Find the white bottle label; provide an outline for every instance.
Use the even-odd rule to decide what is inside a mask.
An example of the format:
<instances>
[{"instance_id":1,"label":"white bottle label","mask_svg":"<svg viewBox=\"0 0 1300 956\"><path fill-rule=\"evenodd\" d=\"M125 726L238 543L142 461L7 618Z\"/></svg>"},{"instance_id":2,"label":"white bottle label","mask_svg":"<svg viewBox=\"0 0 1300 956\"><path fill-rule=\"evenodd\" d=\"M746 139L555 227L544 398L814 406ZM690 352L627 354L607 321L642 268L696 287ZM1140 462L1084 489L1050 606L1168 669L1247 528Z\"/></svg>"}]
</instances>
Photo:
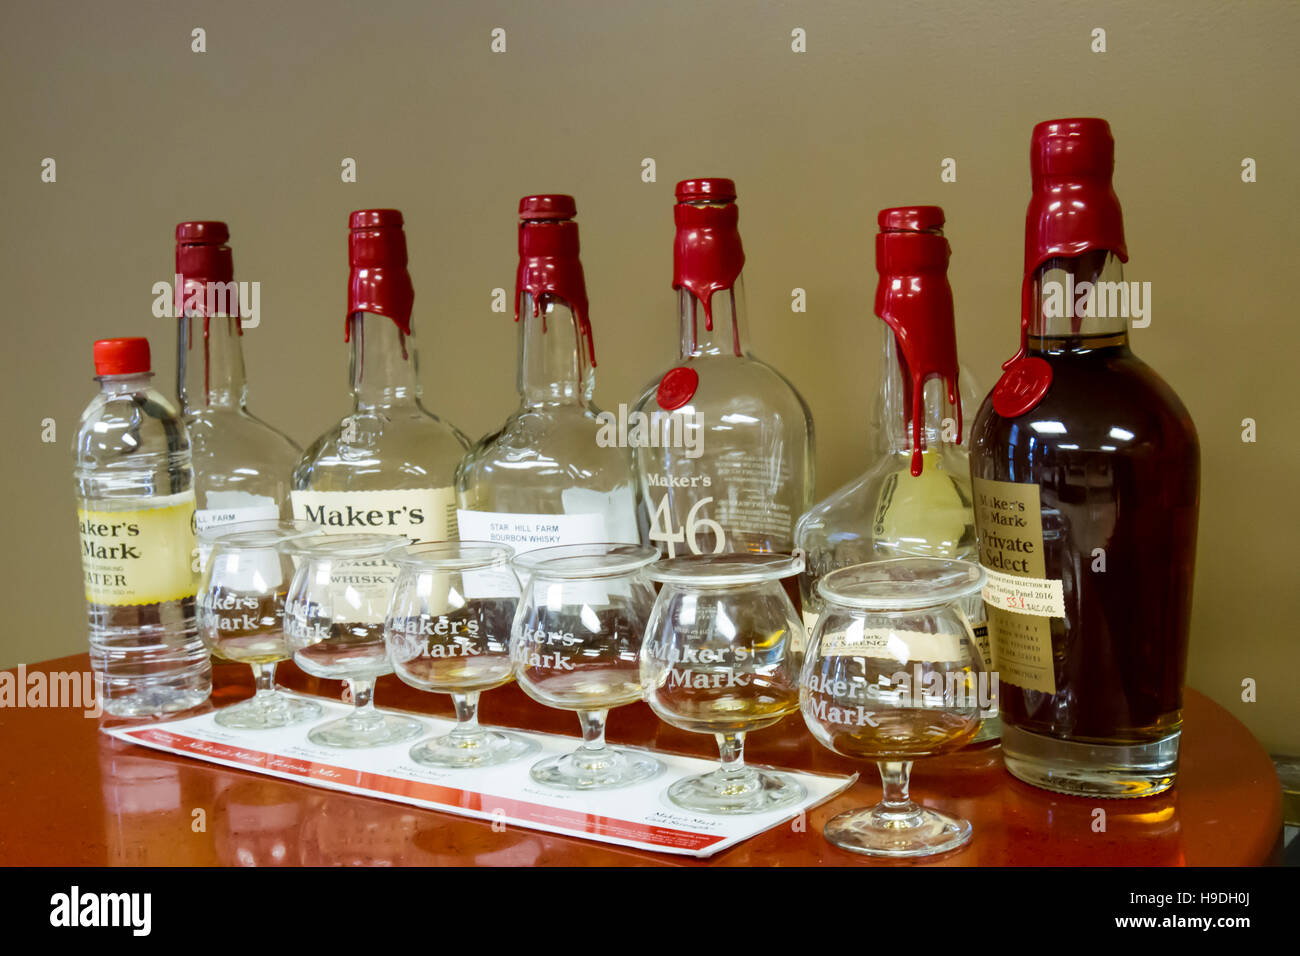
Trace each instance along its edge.
<instances>
[{"instance_id":1,"label":"white bottle label","mask_svg":"<svg viewBox=\"0 0 1300 956\"><path fill-rule=\"evenodd\" d=\"M280 518L280 509L272 497L236 492L215 492L208 495L208 502L212 507L197 510L195 514L196 530L200 536L199 545L200 569L205 568L212 551L212 545L201 537L206 533L230 525L254 521L269 520L274 521Z\"/></svg>"},{"instance_id":2,"label":"white bottle label","mask_svg":"<svg viewBox=\"0 0 1300 956\"><path fill-rule=\"evenodd\" d=\"M605 515L596 513L548 515L500 513L462 510L457 513L462 540L488 541L510 545L518 554L546 547L575 544L598 543L609 540Z\"/></svg>"},{"instance_id":3,"label":"white bottle label","mask_svg":"<svg viewBox=\"0 0 1300 956\"><path fill-rule=\"evenodd\" d=\"M327 533L373 533L403 535L417 541L455 540L457 536L455 491L449 486L435 489L364 491L292 491L291 496L294 517L322 525Z\"/></svg>"}]
</instances>

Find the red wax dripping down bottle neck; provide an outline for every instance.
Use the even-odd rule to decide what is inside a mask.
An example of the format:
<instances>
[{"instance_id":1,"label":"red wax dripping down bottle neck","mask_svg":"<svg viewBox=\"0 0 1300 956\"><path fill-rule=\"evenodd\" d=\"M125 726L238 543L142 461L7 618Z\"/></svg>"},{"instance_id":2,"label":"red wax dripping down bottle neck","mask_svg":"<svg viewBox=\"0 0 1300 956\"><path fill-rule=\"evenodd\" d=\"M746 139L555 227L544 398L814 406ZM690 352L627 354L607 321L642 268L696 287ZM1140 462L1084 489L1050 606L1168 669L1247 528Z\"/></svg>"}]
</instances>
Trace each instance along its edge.
<instances>
[{"instance_id":1,"label":"red wax dripping down bottle neck","mask_svg":"<svg viewBox=\"0 0 1300 956\"><path fill-rule=\"evenodd\" d=\"M1030 151L1032 192L1026 215L1024 271L1022 277L1022 308L1019 350L1002 366L1004 373L992 392L993 409L1004 418L1016 418L1034 408L1051 387L1052 369L1045 360L1028 355L1028 335L1036 304L1034 292L1035 275L1049 259L1078 257L1090 252L1105 251L1113 253L1122 263L1128 260L1120 203L1113 187L1114 141L1108 122L1097 118L1071 118L1041 122L1033 128ZM1077 334L1080 319L1072 315L1072 328Z\"/></svg>"},{"instance_id":2,"label":"red wax dripping down bottle neck","mask_svg":"<svg viewBox=\"0 0 1300 956\"><path fill-rule=\"evenodd\" d=\"M942 232L944 213L937 205L882 209L878 219L880 231L876 238L876 261L879 277L875 300L875 314L888 324L895 336L904 393L904 413L912 430L912 476L922 474L925 424L924 386L928 379L939 376L946 385L948 401L955 409L958 444L962 434L953 298L947 275L950 248Z\"/></svg>"},{"instance_id":3,"label":"red wax dripping down bottle neck","mask_svg":"<svg viewBox=\"0 0 1300 956\"><path fill-rule=\"evenodd\" d=\"M521 198L519 206L518 261L516 280L515 321L519 321L521 297L527 292L531 300L533 316L545 318L541 311L544 297L549 296L567 305L573 312L587 345L591 367L597 366L583 269L581 264L578 225L573 221L576 215L576 203L572 196L557 194L541 194Z\"/></svg>"},{"instance_id":4,"label":"red wax dripping down bottle neck","mask_svg":"<svg viewBox=\"0 0 1300 956\"><path fill-rule=\"evenodd\" d=\"M685 289L700 302L704 310L707 330L713 331L712 297L717 292L733 289L743 268L745 259L738 228L738 211L734 184L730 179L713 178L684 180L676 186L674 265L673 289Z\"/></svg>"},{"instance_id":5,"label":"red wax dripping down bottle neck","mask_svg":"<svg viewBox=\"0 0 1300 956\"><path fill-rule=\"evenodd\" d=\"M395 209L357 210L350 215L349 254L350 267L347 320L345 324L345 341L350 341L352 315L361 312L383 315L393 320L405 337L411 334L410 321L414 296L412 283L407 267L407 250L402 213Z\"/></svg>"},{"instance_id":6,"label":"red wax dripping down bottle neck","mask_svg":"<svg viewBox=\"0 0 1300 956\"><path fill-rule=\"evenodd\" d=\"M205 337L208 333L210 315L208 290L213 289L212 302L224 302L226 314L237 318L239 301L231 286L218 290L212 288L218 283L224 285L233 282L233 261L232 252L228 244L229 230L226 223L218 221L186 221L178 224L175 230L175 274L179 277L175 291L177 316L184 315L186 303L190 303L189 313L203 316ZM235 321L236 333L242 335L242 327Z\"/></svg>"}]
</instances>

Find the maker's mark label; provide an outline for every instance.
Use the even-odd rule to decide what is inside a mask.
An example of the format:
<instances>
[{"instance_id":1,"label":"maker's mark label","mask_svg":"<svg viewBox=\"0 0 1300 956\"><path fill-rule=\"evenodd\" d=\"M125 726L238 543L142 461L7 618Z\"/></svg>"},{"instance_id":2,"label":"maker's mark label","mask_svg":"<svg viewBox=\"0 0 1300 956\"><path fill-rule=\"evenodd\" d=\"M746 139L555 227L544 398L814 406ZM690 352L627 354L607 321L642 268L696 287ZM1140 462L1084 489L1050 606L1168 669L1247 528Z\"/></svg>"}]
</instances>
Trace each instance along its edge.
<instances>
[{"instance_id":1,"label":"maker's mark label","mask_svg":"<svg viewBox=\"0 0 1300 956\"><path fill-rule=\"evenodd\" d=\"M195 596L199 577L193 566L193 554L197 545L194 525L195 497L193 490L172 495L123 501L111 499L83 500L77 509L86 600L93 605L121 606L148 605Z\"/></svg>"}]
</instances>

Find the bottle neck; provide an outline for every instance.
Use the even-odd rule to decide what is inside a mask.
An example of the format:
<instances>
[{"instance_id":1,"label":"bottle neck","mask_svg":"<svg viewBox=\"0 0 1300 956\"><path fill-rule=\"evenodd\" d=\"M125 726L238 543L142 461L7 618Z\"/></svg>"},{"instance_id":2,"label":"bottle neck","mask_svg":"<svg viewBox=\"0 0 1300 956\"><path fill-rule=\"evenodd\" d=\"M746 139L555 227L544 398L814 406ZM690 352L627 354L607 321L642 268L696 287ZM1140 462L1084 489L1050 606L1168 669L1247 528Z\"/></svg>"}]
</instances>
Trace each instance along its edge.
<instances>
[{"instance_id":1,"label":"bottle neck","mask_svg":"<svg viewBox=\"0 0 1300 956\"><path fill-rule=\"evenodd\" d=\"M1026 345L1029 354L1046 354L1089 350L1102 347L1128 345L1128 291L1123 281L1123 265L1117 256L1105 250L1095 250L1076 257L1058 257L1047 260L1037 271L1033 279L1032 302Z\"/></svg>"},{"instance_id":2,"label":"bottle neck","mask_svg":"<svg viewBox=\"0 0 1300 956\"><path fill-rule=\"evenodd\" d=\"M714 292L710 304L712 319L711 324L700 300L685 288L679 289L680 351L682 359L704 356L728 356L739 357L748 353L748 341L745 326L745 304L742 278L737 278L732 287Z\"/></svg>"},{"instance_id":3,"label":"bottle neck","mask_svg":"<svg viewBox=\"0 0 1300 956\"><path fill-rule=\"evenodd\" d=\"M124 374L97 376L96 379L100 385L102 394L107 395L122 395L134 393L148 389L153 376L152 371L146 372Z\"/></svg>"},{"instance_id":4,"label":"bottle neck","mask_svg":"<svg viewBox=\"0 0 1300 956\"><path fill-rule=\"evenodd\" d=\"M908 454L913 451L913 430L910 419L912 408L909 383L900 366L897 340L890 326L880 321L882 339L880 377L881 385L877 395L876 420L880 433L875 448L885 447L890 454ZM926 380L923 386L924 414L923 430L925 451L935 451L945 442L955 445L956 409L948 397L945 381L936 376ZM945 435L945 430L954 440L949 442Z\"/></svg>"},{"instance_id":5,"label":"bottle neck","mask_svg":"<svg viewBox=\"0 0 1300 956\"><path fill-rule=\"evenodd\" d=\"M407 403L417 403L420 396L417 355L412 336L405 335L392 318L372 313L357 312L348 319L351 344L350 389L357 409L392 406Z\"/></svg>"},{"instance_id":6,"label":"bottle neck","mask_svg":"<svg viewBox=\"0 0 1300 956\"><path fill-rule=\"evenodd\" d=\"M246 402L246 385L238 318L226 316L205 317L191 314L179 318L177 370L177 396L184 413L193 414L211 408L242 409Z\"/></svg>"},{"instance_id":7,"label":"bottle neck","mask_svg":"<svg viewBox=\"0 0 1300 956\"><path fill-rule=\"evenodd\" d=\"M522 292L520 301L518 367L517 387L525 407L534 407L590 403L594 389L594 370L589 361L590 349L581 324L570 307L563 300L546 293L536 301L529 292Z\"/></svg>"}]
</instances>

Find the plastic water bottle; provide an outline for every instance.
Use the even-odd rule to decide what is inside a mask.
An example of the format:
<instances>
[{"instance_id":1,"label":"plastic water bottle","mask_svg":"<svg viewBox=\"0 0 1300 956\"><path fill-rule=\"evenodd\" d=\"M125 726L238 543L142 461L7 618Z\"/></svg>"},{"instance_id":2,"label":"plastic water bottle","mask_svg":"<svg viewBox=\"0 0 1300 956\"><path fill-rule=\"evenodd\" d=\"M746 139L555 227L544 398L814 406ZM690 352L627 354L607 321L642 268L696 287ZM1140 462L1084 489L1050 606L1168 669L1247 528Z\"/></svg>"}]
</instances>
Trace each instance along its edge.
<instances>
[{"instance_id":1,"label":"plastic water bottle","mask_svg":"<svg viewBox=\"0 0 1300 956\"><path fill-rule=\"evenodd\" d=\"M105 712L113 716L147 717L189 709L203 702L211 692L211 663L196 627L195 598L198 574L193 475L189 437L177 409L149 384L152 376L148 341L141 337L97 341L94 346L96 376L102 390L81 416L75 447L79 526L90 635L90 655Z\"/></svg>"}]
</instances>

